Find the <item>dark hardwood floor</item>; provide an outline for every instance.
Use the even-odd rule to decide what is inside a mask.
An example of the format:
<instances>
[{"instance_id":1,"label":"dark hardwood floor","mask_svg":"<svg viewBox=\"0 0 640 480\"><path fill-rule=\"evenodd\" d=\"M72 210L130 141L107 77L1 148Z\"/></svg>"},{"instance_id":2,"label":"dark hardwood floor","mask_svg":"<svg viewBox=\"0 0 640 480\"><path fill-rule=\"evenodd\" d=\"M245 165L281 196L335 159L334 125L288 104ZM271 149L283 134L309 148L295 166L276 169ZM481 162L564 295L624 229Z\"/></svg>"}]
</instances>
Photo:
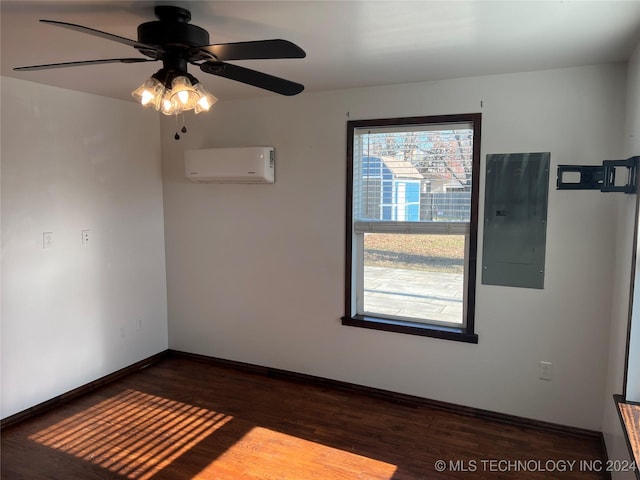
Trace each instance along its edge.
<instances>
[{"instance_id":1,"label":"dark hardwood floor","mask_svg":"<svg viewBox=\"0 0 640 480\"><path fill-rule=\"evenodd\" d=\"M605 474L586 471L597 470L603 454L599 440L514 426L423 406L401 404L363 394L236 370L183 357L169 356L155 365L110 383L50 411L2 430L1 469L2 479L210 479L221 480L256 479L344 480L357 479L397 480L406 479L604 479ZM445 468L439 472L437 461L443 459Z\"/></svg>"}]
</instances>

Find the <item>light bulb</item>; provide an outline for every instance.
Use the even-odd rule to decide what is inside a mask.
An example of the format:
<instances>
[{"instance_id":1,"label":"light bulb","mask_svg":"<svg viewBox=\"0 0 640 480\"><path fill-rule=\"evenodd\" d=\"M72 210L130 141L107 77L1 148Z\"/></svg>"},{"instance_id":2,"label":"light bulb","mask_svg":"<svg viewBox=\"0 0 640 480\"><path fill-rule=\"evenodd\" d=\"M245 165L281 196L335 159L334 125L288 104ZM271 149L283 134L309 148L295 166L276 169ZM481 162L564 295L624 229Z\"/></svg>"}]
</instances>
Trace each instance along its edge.
<instances>
[{"instance_id":1,"label":"light bulb","mask_svg":"<svg viewBox=\"0 0 640 480\"><path fill-rule=\"evenodd\" d=\"M180 101L184 106L189 100L189 92L185 91L179 91L177 94Z\"/></svg>"},{"instance_id":2,"label":"light bulb","mask_svg":"<svg viewBox=\"0 0 640 480\"><path fill-rule=\"evenodd\" d=\"M154 98L154 94L147 90L145 90L142 94L141 99L140 101L143 106L145 106Z\"/></svg>"},{"instance_id":3,"label":"light bulb","mask_svg":"<svg viewBox=\"0 0 640 480\"><path fill-rule=\"evenodd\" d=\"M199 101L198 100L198 105L199 105L201 109L208 111L210 109L211 105L206 97L201 97Z\"/></svg>"}]
</instances>

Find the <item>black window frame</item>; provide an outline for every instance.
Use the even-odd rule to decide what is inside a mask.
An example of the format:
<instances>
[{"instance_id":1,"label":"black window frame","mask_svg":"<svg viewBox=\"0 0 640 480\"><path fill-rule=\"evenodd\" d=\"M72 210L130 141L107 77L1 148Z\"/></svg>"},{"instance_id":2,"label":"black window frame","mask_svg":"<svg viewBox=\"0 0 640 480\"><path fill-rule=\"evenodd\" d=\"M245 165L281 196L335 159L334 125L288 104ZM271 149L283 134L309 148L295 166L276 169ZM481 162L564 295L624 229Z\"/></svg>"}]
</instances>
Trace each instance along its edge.
<instances>
[{"instance_id":1,"label":"black window frame","mask_svg":"<svg viewBox=\"0 0 640 480\"><path fill-rule=\"evenodd\" d=\"M477 113L359 120L347 121L347 168L346 191L346 232L345 255L345 314L342 318L342 325L451 340L477 344L478 336L475 332L475 306L478 248L478 221L479 209L481 133L482 113ZM452 124L469 123L473 124L473 149L471 207L468 256L465 274L467 280L466 305L466 321L464 326L457 327L361 315L352 315L353 281L353 228L354 134L356 129L369 127L406 126L448 123Z\"/></svg>"}]
</instances>

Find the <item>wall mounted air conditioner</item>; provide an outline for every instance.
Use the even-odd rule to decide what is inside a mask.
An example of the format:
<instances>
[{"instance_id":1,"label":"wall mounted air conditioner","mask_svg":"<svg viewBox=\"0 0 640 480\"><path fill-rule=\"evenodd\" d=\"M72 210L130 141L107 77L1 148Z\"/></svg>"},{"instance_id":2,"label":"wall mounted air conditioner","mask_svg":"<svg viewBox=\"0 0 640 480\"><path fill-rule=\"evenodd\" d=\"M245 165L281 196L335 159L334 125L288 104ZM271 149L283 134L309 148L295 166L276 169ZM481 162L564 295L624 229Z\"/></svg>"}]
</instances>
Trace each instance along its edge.
<instances>
[{"instance_id":1,"label":"wall mounted air conditioner","mask_svg":"<svg viewBox=\"0 0 640 480\"><path fill-rule=\"evenodd\" d=\"M274 183L275 160L273 147L240 147L238 148L216 148L185 151L185 174L190 181L198 183Z\"/></svg>"}]
</instances>

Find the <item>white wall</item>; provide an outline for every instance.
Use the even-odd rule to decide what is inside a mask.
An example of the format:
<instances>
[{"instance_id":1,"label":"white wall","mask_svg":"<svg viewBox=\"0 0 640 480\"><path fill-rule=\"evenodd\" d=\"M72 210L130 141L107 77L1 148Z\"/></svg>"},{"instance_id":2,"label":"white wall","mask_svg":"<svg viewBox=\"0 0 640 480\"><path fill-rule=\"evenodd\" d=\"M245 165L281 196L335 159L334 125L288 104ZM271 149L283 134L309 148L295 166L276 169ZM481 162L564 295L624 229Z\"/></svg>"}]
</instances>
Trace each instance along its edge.
<instances>
[{"instance_id":1,"label":"white wall","mask_svg":"<svg viewBox=\"0 0 640 480\"><path fill-rule=\"evenodd\" d=\"M174 141L175 121L162 121L162 143L167 261L170 348L306 373L505 413L596 430L601 429L610 319L615 197L595 192L561 192L554 190L556 165L561 164L600 164L603 159L622 156L625 66L609 65L426 83L314 93L288 98L275 97L221 102L208 114L188 117L189 133ZM534 290L477 285L477 345L342 326L344 287L346 120L471 112L483 112L482 166L487 153L543 151L552 152L545 290ZM194 185L183 177L183 148L271 145L276 147L276 185ZM555 376L551 382L537 379L537 365L540 360L553 362ZM481 177L484 198L484 172Z\"/></svg>"},{"instance_id":2,"label":"white wall","mask_svg":"<svg viewBox=\"0 0 640 480\"><path fill-rule=\"evenodd\" d=\"M167 348L166 286L160 157L159 122L156 116L133 103L99 97L3 77L1 86L2 118L1 142L2 272L2 353L2 418L6 417L161 351ZM54 248L43 250L43 232L54 232ZM84 228L90 230L90 245L81 247L81 232Z\"/></svg>"},{"instance_id":3,"label":"white wall","mask_svg":"<svg viewBox=\"0 0 640 480\"><path fill-rule=\"evenodd\" d=\"M618 195L617 194L617 220L615 248L615 269L612 287L613 297L611 320L611 329L607 377L605 390L602 429L605 438L609 459L630 459L627 446L612 396L623 392L628 316L632 253L634 248L633 241L634 218L636 209L636 195ZM626 115L623 159L640 154L640 43L627 64L627 84ZM633 472L622 473L613 473L614 479L635 479ZM640 283L636 280L636 295Z\"/></svg>"}]
</instances>

